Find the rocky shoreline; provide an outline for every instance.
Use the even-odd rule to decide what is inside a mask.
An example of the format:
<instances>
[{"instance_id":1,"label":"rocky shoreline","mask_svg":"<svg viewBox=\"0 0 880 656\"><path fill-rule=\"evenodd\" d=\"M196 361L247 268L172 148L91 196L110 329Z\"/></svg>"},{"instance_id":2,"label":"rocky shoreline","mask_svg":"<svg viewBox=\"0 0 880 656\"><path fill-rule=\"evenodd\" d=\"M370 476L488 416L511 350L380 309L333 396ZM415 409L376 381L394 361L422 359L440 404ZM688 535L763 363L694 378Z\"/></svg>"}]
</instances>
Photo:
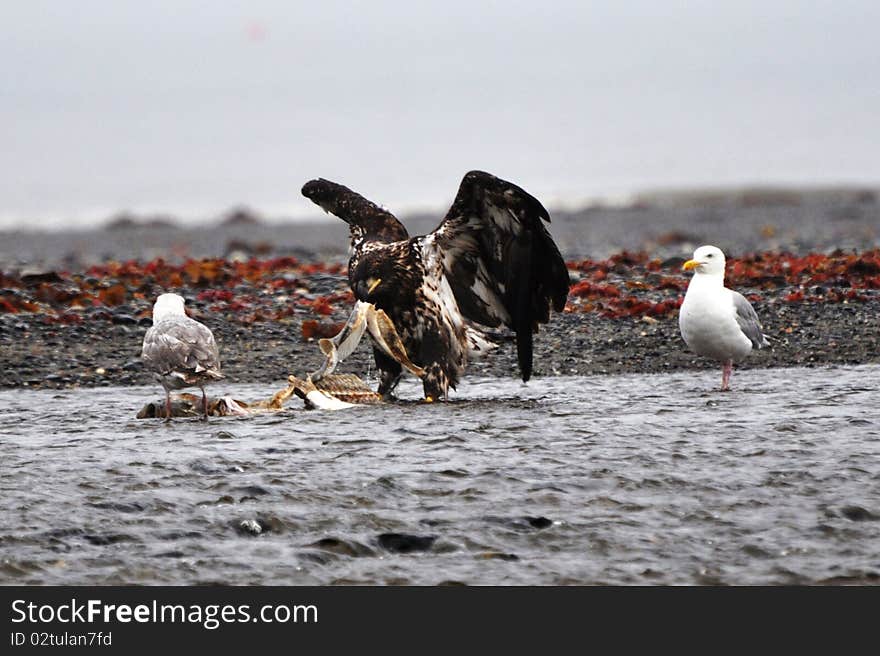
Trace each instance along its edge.
<instances>
[{"instance_id":1,"label":"rocky shoreline","mask_svg":"<svg viewBox=\"0 0 880 656\"><path fill-rule=\"evenodd\" d=\"M335 332L354 304L344 274L344 261L314 262L289 257L259 260L205 259L172 264L161 260L96 265L83 270L31 273L4 271L0 287L0 388L52 388L155 384L140 363L141 340L149 324L152 300L162 291L174 290L186 296L189 312L212 329L220 346L223 369L231 389L238 382L283 386L288 374L304 374L318 367L322 358L315 339ZM606 259L569 260L572 283L568 306L535 339L535 376L669 372L686 369L718 368L718 364L689 354L678 333L677 310L689 279L680 272L682 258L623 252ZM880 249L858 253L807 254L800 256L767 252L740 257L728 263L728 283L749 296L761 317L773 348L754 353L740 368L839 365L879 363ZM501 347L482 360L471 362L466 375L517 377L515 350L509 334L495 333ZM372 369L370 349L365 342L339 369L368 377Z\"/></svg>"}]
</instances>

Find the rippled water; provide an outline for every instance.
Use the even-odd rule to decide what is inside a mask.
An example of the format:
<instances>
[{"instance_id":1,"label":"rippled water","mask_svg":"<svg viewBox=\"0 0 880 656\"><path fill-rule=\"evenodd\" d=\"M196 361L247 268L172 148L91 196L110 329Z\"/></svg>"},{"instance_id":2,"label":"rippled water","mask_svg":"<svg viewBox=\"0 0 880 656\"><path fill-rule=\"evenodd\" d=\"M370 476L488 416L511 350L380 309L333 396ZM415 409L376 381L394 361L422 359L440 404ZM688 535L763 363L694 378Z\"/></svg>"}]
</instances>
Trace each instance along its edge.
<instances>
[{"instance_id":1,"label":"rippled water","mask_svg":"<svg viewBox=\"0 0 880 656\"><path fill-rule=\"evenodd\" d=\"M540 379L525 386L511 380L470 380L449 404L406 403L333 412L304 411L295 400L286 414L177 422L133 419L141 403L161 397L159 388L110 388L64 391L0 391L0 488L0 581L7 583L68 584L133 583L328 584L332 583L605 584L746 584L840 582L875 583L880 575L880 366L735 371L733 393L719 393L720 372ZM272 393L272 386L236 387L238 398L257 399ZM417 398L418 387L406 384L401 396ZM241 524L264 529L254 536Z\"/></svg>"}]
</instances>

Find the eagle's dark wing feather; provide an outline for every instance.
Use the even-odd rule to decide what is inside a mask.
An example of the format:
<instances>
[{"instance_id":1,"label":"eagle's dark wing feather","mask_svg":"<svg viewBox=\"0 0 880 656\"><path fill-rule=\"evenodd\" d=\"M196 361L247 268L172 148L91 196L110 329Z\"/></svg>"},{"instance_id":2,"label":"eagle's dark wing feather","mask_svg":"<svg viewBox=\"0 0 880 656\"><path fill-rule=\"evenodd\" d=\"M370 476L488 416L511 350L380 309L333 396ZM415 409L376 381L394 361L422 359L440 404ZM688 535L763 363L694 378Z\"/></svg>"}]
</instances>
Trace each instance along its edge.
<instances>
[{"instance_id":1,"label":"eagle's dark wing feather","mask_svg":"<svg viewBox=\"0 0 880 656\"><path fill-rule=\"evenodd\" d=\"M360 235L386 242L390 242L408 239L408 234L405 228L392 213L370 201L345 186L319 177L308 182L302 187L302 194L324 209L346 222L355 230L361 231Z\"/></svg>"},{"instance_id":2,"label":"eagle's dark wing feather","mask_svg":"<svg viewBox=\"0 0 880 656\"><path fill-rule=\"evenodd\" d=\"M442 265L462 313L468 319L487 326L507 326L516 332L518 357L523 380L529 380L532 368L532 334L540 323L548 323L551 306L557 312L563 310L568 295L569 277L564 260L543 223L550 220L549 214L539 201L517 186L484 172L472 171L464 176L457 195L443 222L427 237L426 248L433 248Z\"/></svg>"}]
</instances>

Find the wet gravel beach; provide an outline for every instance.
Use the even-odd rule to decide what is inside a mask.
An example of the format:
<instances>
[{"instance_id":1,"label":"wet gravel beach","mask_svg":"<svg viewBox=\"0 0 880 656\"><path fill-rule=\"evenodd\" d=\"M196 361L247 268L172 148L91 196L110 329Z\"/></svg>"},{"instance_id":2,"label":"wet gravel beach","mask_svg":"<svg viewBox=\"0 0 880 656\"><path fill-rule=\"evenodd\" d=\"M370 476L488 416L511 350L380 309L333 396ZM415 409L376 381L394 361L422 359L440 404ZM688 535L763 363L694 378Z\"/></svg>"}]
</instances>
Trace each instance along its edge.
<instances>
[{"instance_id":1,"label":"wet gravel beach","mask_svg":"<svg viewBox=\"0 0 880 656\"><path fill-rule=\"evenodd\" d=\"M131 314L120 311L121 318L90 325L54 325L18 315L0 315L0 343L2 347L0 387L53 387L144 385L153 382L140 361L140 349L147 322L133 320ZM680 337L675 316L651 322L632 318L614 319L570 313L557 316L536 338L534 377L623 373L651 373L692 369L717 369L720 383L720 365L689 353ZM773 339L772 349L756 352L735 369L842 364L880 363L880 348L877 341L880 298L857 304L758 304L767 334ZM290 374L303 375L318 368L323 359L314 340L302 339L302 322L241 324L202 318L211 327L219 343L223 368L233 392L237 383L263 383L278 389ZM485 359L469 362L468 374L518 378L514 343L502 334L502 346ZM372 356L366 342L338 369L363 376L371 373ZM335 319L345 320L344 312Z\"/></svg>"},{"instance_id":2,"label":"wet gravel beach","mask_svg":"<svg viewBox=\"0 0 880 656\"><path fill-rule=\"evenodd\" d=\"M511 334L495 333L500 349L469 364L463 383L448 404L421 404L416 380L404 380L400 403L335 412L307 411L295 401L283 413L171 423L133 418L142 404L162 398L162 389L144 372L139 355L154 299L165 290L183 294L191 315L214 330L226 378L210 392L260 400L322 362L315 339L336 331L353 305L345 277L346 228L339 222L278 226L240 217L207 229L121 223L108 230L73 233L16 232L0 235L0 458L5 464L0 490L6 500L0 516L0 583L465 584L873 584L880 582L880 415L876 409L880 391L880 204L867 196L818 202L718 203L701 207L639 206L554 214L553 232L570 267L569 306L535 337L535 377L527 386L519 382ZM728 283L751 299L773 344L735 368L731 393L719 393L721 366L689 354L678 333L677 310L688 281L680 265L702 243L714 243L728 253ZM369 348L364 344L340 368L374 383ZM417 217L408 224L414 234L432 228L436 220Z\"/></svg>"},{"instance_id":3,"label":"wet gravel beach","mask_svg":"<svg viewBox=\"0 0 880 656\"><path fill-rule=\"evenodd\" d=\"M81 233L7 233L1 243L2 285L0 308L0 387L146 384L150 382L138 359L152 301L164 290L182 292L192 315L210 326L219 341L224 371L237 382L271 382L311 370L321 361L313 337L322 336L347 318L352 302L345 278L346 226L336 219L314 224L269 225L239 211L214 227L196 230L123 221L106 230ZM874 196L861 196L796 204L788 197L766 205L731 201L700 207L593 208L576 213L555 212L551 229L571 269L573 287L567 314L557 315L536 338L536 375L559 375L669 371L717 366L687 353L678 334L677 308L688 280L679 267L697 245L714 242L728 252L728 283L750 297L772 341L772 349L753 354L740 368L880 362L877 344L880 274L880 206ZM502 347L485 360L470 363L471 374L516 376L515 356L509 335L497 334ZM365 374L370 368L369 349L363 345L345 365L345 370ZM416 217L408 221L412 233L430 230L437 218ZM233 271L232 263L258 262ZM732 269L737 259L748 261L738 271Z\"/></svg>"}]
</instances>

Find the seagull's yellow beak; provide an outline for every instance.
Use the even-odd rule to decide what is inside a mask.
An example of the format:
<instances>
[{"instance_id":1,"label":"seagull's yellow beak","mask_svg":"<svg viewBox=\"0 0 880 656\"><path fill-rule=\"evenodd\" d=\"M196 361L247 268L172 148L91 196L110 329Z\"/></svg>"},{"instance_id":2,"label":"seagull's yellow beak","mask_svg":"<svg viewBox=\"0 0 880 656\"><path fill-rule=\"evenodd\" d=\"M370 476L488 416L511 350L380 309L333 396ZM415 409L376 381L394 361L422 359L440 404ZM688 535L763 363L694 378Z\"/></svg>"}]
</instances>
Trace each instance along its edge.
<instances>
[{"instance_id":1,"label":"seagull's yellow beak","mask_svg":"<svg viewBox=\"0 0 880 656\"><path fill-rule=\"evenodd\" d=\"M703 263L696 260L692 259L684 263L682 268L687 271L691 270L701 265Z\"/></svg>"},{"instance_id":2,"label":"seagull's yellow beak","mask_svg":"<svg viewBox=\"0 0 880 656\"><path fill-rule=\"evenodd\" d=\"M372 294L374 290L378 287L381 282L381 278L376 278L370 285L368 288L368 294Z\"/></svg>"}]
</instances>

